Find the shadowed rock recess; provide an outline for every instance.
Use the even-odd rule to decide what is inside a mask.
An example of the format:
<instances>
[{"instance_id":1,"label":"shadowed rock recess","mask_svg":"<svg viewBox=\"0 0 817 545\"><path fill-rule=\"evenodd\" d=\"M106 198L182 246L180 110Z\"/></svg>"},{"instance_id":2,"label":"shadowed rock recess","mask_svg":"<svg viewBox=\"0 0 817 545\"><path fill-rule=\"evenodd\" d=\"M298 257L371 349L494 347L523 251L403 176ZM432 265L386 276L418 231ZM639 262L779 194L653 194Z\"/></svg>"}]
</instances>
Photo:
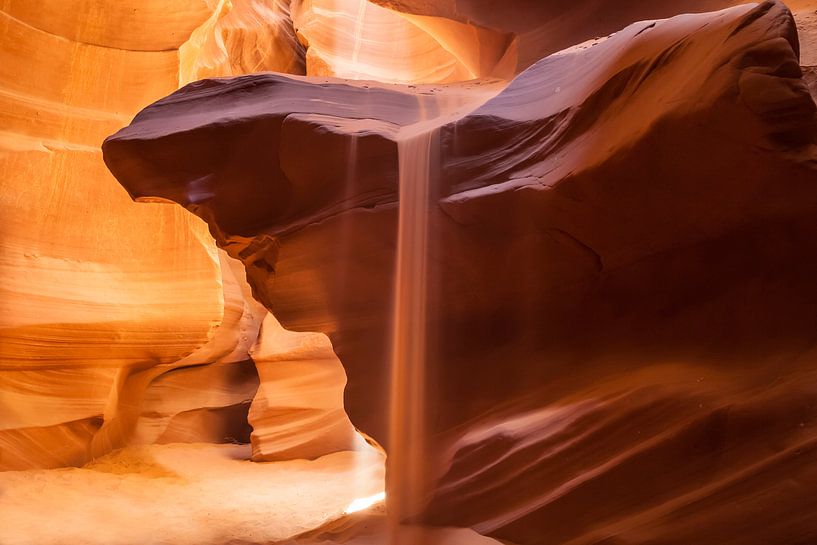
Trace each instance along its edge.
<instances>
[{"instance_id":1,"label":"shadowed rock recess","mask_svg":"<svg viewBox=\"0 0 817 545\"><path fill-rule=\"evenodd\" d=\"M791 13L780 3L766 2L633 24L594 45L562 51L533 63L504 87L492 81L412 86L264 74L195 82L146 108L103 145L105 164L133 197L174 200L206 221L219 246L244 264L253 295L290 330L328 334L349 378L344 402L351 421L388 448L388 381L399 193L397 134L408 125L468 107L457 119L444 122L432 138L427 281L428 285L422 509L400 513L403 519L470 529L518 544L804 544L817 542L817 510L810 508L817 483L817 282L817 121L815 105L801 77L797 31Z\"/></svg>"}]
</instances>

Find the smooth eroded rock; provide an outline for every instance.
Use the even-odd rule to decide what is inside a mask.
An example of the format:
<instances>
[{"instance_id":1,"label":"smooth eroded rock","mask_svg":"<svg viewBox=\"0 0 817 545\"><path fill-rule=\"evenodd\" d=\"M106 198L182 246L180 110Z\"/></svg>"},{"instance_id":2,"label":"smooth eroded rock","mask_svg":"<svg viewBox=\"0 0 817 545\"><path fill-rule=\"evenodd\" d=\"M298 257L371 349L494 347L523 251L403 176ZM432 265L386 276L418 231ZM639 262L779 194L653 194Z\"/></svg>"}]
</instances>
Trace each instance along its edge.
<instances>
[{"instance_id":1,"label":"smooth eroded rock","mask_svg":"<svg viewBox=\"0 0 817 545\"><path fill-rule=\"evenodd\" d=\"M815 142L815 106L801 77L794 21L781 3L766 2L717 12L635 24L592 46L576 48L539 60L499 92L484 93L482 83L416 88L263 75L191 85L145 110L103 146L107 165L133 196L155 195L181 203L205 219L222 247L245 263L254 294L289 330L326 332L347 371L346 405L353 423L383 443L388 437L388 394L399 192L397 142L405 126L452 111L450 98L465 94L458 120L445 123L432 138L427 260L425 419L422 438L424 509L403 516L441 526L464 526L517 543L735 543L806 542L817 537L814 515L804 507L817 478L808 462L814 441L813 318L817 309Z\"/></svg>"}]
</instances>

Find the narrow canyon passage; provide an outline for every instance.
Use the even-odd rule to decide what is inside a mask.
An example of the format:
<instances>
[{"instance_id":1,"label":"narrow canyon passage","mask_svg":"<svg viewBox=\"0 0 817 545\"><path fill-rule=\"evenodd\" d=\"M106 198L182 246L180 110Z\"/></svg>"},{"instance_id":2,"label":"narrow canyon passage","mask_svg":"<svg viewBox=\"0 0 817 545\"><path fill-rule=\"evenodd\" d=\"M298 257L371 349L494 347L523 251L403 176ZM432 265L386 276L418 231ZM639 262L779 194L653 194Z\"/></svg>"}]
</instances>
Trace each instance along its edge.
<instances>
[{"instance_id":1,"label":"narrow canyon passage","mask_svg":"<svg viewBox=\"0 0 817 545\"><path fill-rule=\"evenodd\" d=\"M509 2L388 0L0 0L0 227L0 545L603 545L806 545L817 542L817 511L809 508L817 478L817 355L813 326L817 312L817 104L817 2L714 0Z\"/></svg>"}]
</instances>

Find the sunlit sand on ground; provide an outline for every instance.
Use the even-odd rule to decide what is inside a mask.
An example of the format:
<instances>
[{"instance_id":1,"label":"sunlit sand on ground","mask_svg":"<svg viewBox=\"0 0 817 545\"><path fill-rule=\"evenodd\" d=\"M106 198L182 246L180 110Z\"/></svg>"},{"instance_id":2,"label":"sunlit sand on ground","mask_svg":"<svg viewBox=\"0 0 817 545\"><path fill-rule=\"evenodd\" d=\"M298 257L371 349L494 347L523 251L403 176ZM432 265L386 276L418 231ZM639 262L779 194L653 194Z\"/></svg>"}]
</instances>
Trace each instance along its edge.
<instances>
[{"instance_id":1,"label":"sunlit sand on ground","mask_svg":"<svg viewBox=\"0 0 817 545\"><path fill-rule=\"evenodd\" d=\"M384 484L384 456L372 450L331 454L313 461L303 460L263 463L250 462L250 445L172 444L130 447L96 460L81 468L0 472L0 542L4 545L196 545L239 543L246 544L274 542L305 532L342 516L360 498L380 497Z\"/></svg>"}]
</instances>

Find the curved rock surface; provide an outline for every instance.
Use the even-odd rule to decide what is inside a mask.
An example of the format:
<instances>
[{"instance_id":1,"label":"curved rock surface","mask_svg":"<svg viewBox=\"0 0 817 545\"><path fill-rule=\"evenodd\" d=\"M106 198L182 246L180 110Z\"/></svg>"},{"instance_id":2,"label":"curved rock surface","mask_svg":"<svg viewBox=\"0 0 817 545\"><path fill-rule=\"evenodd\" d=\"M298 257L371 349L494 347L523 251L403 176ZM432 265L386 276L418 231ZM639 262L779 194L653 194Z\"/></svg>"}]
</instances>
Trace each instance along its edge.
<instances>
[{"instance_id":1,"label":"curved rock surface","mask_svg":"<svg viewBox=\"0 0 817 545\"><path fill-rule=\"evenodd\" d=\"M545 56L582 42L606 36L633 22L673 16L678 14L711 11L741 4L743 0L655 0L648 2L637 0L621 0L613 3L602 0L569 1L563 0L544 2L537 0L514 0L502 3L502 9L497 9L497 4L491 0L370 0L375 3L402 13L418 16L434 16L439 19L457 21L513 35L517 38L518 56L517 73Z\"/></svg>"},{"instance_id":2,"label":"curved rock surface","mask_svg":"<svg viewBox=\"0 0 817 545\"><path fill-rule=\"evenodd\" d=\"M325 332L348 372L347 406L353 422L382 442L386 436L389 337L399 191L396 142L401 128L458 106L471 113L440 128L432 156L432 205L429 210L427 365L424 480L430 491L420 518L438 525L466 526L515 543L569 544L614 543L806 543L817 539L817 520L807 506L817 479L813 469L815 433L814 315L817 310L816 261L815 106L801 77L794 21L781 3L767 2L717 12L635 24L594 45L555 54L532 65L492 99L479 84L417 88L263 75L192 84L146 109L103 145L107 165L133 196L158 196L181 203L205 219L222 247L245 263L255 296L291 330ZM450 98L478 93L471 103Z\"/></svg>"},{"instance_id":3,"label":"curved rock surface","mask_svg":"<svg viewBox=\"0 0 817 545\"><path fill-rule=\"evenodd\" d=\"M181 85L206 77L230 76L263 71L273 71L297 74L305 74L304 50L297 40L290 14L290 0L209 0L211 16L190 34L189 39L179 47L179 81Z\"/></svg>"},{"instance_id":4,"label":"curved rock surface","mask_svg":"<svg viewBox=\"0 0 817 545\"><path fill-rule=\"evenodd\" d=\"M247 352L256 342L265 310L251 299L240 265L234 276L226 254L220 256L204 222L168 203L134 204L103 166L99 145L106 135L125 124L138 109L177 88L187 78L228 75L261 69L303 71L303 53L295 38L286 3L260 0L225 2L190 0L123 2L84 0L30 2L11 0L0 2L0 165L5 177L0 203L3 229L0 245L0 365L0 470L80 465L121 445L186 441L249 441L248 409L260 382Z\"/></svg>"},{"instance_id":5,"label":"curved rock surface","mask_svg":"<svg viewBox=\"0 0 817 545\"><path fill-rule=\"evenodd\" d=\"M300 333L284 330L271 313L264 320L260 341L251 354L261 380L261 385L252 402L249 413L249 423L253 429L251 438L254 461L272 461L302 458L314 459L333 452L362 450L366 448L363 438L356 432L344 410L343 393L346 382L346 374L326 335L319 333Z\"/></svg>"},{"instance_id":6,"label":"curved rock surface","mask_svg":"<svg viewBox=\"0 0 817 545\"><path fill-rule=\"evenodd\" d=\"M177 88L177 48L207 15L205 5L199 1L143 2L136 9L123 3L45 1L36 3L12 0L0 4L0 168L4 174L0 208L4 228L0 243L0 349L0 469L76 465L87 461L91 442L116 399L114 393L125 368L171 363L188 355L209 340L225 316L217 251L202 222L167 204L140 205L132 203L103 166L99 145L102 139L144 105Z\"/></svg>"},{"instance_id":7,"label":"curved rock surface","mask_svg":"<svg viewBox=\"0 0 817 545\"><path fill-rule=\"evenodd\" d=\"M399 83L433 83L469 80L478 77L511 77L516 66L516 44L513 34L489 30L476 25L440 17L409 15L381 7L367 0L295 0L292 4L292 20L299 37L306 46L306 74L316 76L333 76L354 79L370 79L382 82Z\"/></svg>"}]
</instances>

